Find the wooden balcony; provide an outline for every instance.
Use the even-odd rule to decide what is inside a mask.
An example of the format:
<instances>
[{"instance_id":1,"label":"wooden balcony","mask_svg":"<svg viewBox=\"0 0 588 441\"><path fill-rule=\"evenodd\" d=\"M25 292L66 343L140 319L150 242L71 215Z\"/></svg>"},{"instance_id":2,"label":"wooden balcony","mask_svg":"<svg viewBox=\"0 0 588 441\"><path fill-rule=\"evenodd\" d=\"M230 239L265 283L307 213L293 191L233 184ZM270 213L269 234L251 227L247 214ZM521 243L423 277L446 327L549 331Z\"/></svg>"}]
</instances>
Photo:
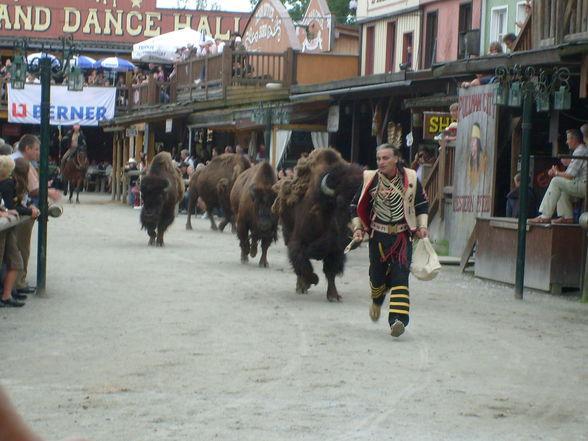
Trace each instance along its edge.
<instances>
[{"instance_id":1,"label":"wooden balcony","mask_svg":"<svg viewBox=\"0 0 588 441\"><path fill-rule=\"evenodd\" d=\"M547 47L588 39L588 2L585 0L542 0L533 2L533 10L532 15L533 27L533 48Z\"/></svg>"},{"instance_id":2,"label":"wooden balcony","mask_svg":"<svg viewBox=\"0 0 588 441\"><path fill-rule=\"evenodd\" d=\"M261 96L267 96L281 89L281 96L287 96L290 87L294 84L314 84L322 82L354 78L359 74L359 57L354 55L318 54L308 54L296 52L291 49L283 53L269 53L237 51L227 48L220 54L194 58L177 63L175 75L168 81L160 82L149 76L142 84L117 86L116 115L145 112L152 108L164 105L224 100L244 102L257 100ZM6 96L3 78L0 78L3 93L0 99L0 109L6 109Z\"/></svg>"}]
</instances>

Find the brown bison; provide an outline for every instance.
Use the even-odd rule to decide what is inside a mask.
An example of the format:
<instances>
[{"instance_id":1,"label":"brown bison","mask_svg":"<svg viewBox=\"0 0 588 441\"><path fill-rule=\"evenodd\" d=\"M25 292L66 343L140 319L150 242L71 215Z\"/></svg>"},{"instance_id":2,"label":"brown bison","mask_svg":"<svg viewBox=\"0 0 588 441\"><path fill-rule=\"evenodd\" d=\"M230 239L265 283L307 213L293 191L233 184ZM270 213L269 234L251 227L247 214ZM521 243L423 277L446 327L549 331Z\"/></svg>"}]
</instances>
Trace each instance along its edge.
<instances>
[{"instance_id":1,"label":"brown bison","mask_svg":"<svg viewBox=\"0 0 588 441\"><path fill-rule=\"evenodd\" d=\"M306 294L310 285L318 283L318 276L314 273L310 259L322 260L324 272L328 280L327 297L328 301L341 300L335 285L335 276L343 273L345 260L344 250L350 238L348 227L351 215L349 206L362 181L362 172L360 168L343 160L339 152L331 148L321 148L313 151L308 157L300 160L296 168L296 176L279 183L276 187L280 191L272 209L280 218L290 261L297 276L296 292Z\"/></svg>"},{"instance_id":2,"label":"brown bison","mask_svg":"<svg viewBox=\"0 0 588 441\"><path fill-rule=\"evenodd\" d=\"M213 214L213 210L219 208L223 211L224 218L218 227L222 232L229 222L234 222L230 201L230 193L234 183L237 178L242 172L250 167L250 162L245 158L240 155L228 153L213 158L210 163L193 174L190 180L189 187L188 214L186 225L186 229L192 230L191 215L194 210L196 202L199 197L204 201L212 229L217 231L217 226Z\"/></svg>"},{"instance_id":3,"label":"brown bison","mask_svg":"<svg viewBox=\"0 0 588 441\"><path fill-rule=\"evenodd\" d=\"M176 211L176 205L182 200L184 192L184 184L178 168L173 163L171 156L168 152L161 152L154 157L147 175L142 179L140 187L141 197L143 204L140 217L142 228L146 229L150 238L149 245L164 246L163 236L165 231L174 220Z\"/></svg>"},{"instance_id":4,"label":"brown bison","mask_svg":"<svg viewBox=\"0 0 588 441\"><path fill-rule=\"evenodd\" d=\"M272 167L266 162L261 162L240 174L236 180L230 195L232 209L235 214L237 227L237 234L240 242L241 252L241 262L248 262L248 254L253 258L257 253L258 242L261 241L262 254L259 263L260 267L268 267L267 251L272 241L277 240L278 217L270 210L277 194L272 187L276 182L276 176Z\"/></svg>"}]
</instances>

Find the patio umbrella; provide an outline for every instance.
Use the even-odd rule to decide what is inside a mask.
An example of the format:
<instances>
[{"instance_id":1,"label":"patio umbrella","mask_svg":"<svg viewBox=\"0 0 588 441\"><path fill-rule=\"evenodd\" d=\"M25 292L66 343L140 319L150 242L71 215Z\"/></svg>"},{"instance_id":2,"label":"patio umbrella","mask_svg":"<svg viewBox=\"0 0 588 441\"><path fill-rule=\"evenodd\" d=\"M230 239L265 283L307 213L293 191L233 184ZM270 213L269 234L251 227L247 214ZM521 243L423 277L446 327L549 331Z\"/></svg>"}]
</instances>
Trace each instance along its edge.
<instances>
[{"instance_id":1,"label":"patio umbrella","mask_svg":"<svg viewBox=\"0 0 588 441\"><path fill-rule=\"evenodd\" d=\"M183 47L186 47L191 44L196 46L201 40L201 33L190 28L185 28L180 30L169 32L149 39L133 45L132 59L136 61L144 62L167 63L176 61L178 58L177 50Z\"/></svg>"},{"instance_id":2,"label":"patio umbrella","mask_svg":"<svg viewBox=\"0 0 588 441\"><path fill-rule=\"evenodd\" d=\"M116 57L106 57L108 58L103 58L97 61L96 62L93 67L97 69L102 69L119 72L132 72L135 66L130 62L124 59Z\"/></svg>"},{"instance_id":3,"label":"patio umbrella","mask_svg":"<svg viewBox=\"0 0 588 441\"><path fill-rule=\"evenodd\" d=\"M41 58L50 58L52 67L59 67L60 63L58 59L54 56L50 54L39 52L41 53L36 53L30 54L26 56L27 64L35 66L37 66Z\"/></svg>"},{"instance_id":4,"label":"patio umbrella","mask_svg":"<svg viewBox=\"0 0 588 441\"><path fill-rule=\"evenodd\" d=\"M96 60L90 57L79 55L81 56L73 56L70 60L70 65L73 67L78 67L82 69L93 69L96 62Z\"/></svg>"}]
</instances>

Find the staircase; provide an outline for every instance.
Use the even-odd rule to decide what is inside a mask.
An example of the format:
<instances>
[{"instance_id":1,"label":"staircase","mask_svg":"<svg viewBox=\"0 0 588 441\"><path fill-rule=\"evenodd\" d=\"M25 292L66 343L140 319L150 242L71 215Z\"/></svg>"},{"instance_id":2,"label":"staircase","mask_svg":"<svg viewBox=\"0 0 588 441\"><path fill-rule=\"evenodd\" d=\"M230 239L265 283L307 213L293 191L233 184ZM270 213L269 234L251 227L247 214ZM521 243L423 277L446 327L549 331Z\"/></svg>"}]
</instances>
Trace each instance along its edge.
<instances>
[{"instance_id":1,"label":"staircase","mask_svg":"<svg viewBox=\"0 0 588 441\"><path fill-rule=\"evenodd\" d=\"M453 175L455 156L455 142L449 142L441 140L440 145L439 154L431 169L429 176L423 181L423 187L428 197L429 203L429 225L436 214L439 210L440 220L444 219L444 204L446 197L452 195Z\"/></svg>"}]
</instances>

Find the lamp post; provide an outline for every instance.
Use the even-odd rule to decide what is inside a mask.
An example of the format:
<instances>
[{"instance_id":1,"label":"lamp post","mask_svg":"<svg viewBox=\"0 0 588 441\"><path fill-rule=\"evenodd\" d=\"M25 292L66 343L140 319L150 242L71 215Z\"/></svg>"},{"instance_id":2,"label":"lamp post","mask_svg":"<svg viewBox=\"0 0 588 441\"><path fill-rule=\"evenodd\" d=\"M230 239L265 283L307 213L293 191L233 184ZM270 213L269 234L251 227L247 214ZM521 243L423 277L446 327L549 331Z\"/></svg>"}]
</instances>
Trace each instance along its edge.
<instances>
[{"instance_id":1,"label":"lamp post","mask_svg":"<svg viewBox=\"0 0 588 441\"><path fill-rule=\"evenodd\" d=\"M271 133L273 124L288 124L290 121L290 113L285 106L280 105L273 107L269 105L264 106L263 102L260 102L256 108L252 112L252 120L258 124L265 124L264 135L264 143L269 152L271 152Z\"/></svg>"},{"instance_id":2,"label":"lamp post","mask_svg":"<svg viewBox=\"0 0 588 441\"><path fill-rule=\"evenodd\" d=\"M39 59L27 60L23 69L23 58L26 59L27 45L26 40L19 40L15 45L15 58L19 60L13 68L11 86L15 89L24 89L27 71L40 76L41 86L40 147L39 181L39 209L41 213L38 219L37 283L36 293L40 296L46 296L46 259L47 237L48 203L48 167L50 136L49 132L50 126L50 94L52 78L62 78L68 74L68 90L79 91L83 86L83 75L79 69L70 69L70 61L76 52L72 37L63 37L61 52L64 57L60 60L41 55Z\"/></svg>"},{"instance_id":3,"label":"lamp post","mask_svg":"<svg viewBox=\"0 0 588 441\"><path fill-rule=\"evenodd\" d=\"M533 102L535 102L537 112L546 112L550 110L551 101L553 101L553 110L568 110L571 106L571 98L569 82L570 74L569 69L561 67L556 68L549 74L543 69L536 70L531 66L523 68L519 64L511 68L503 66L496 68L496 75L497 83L494 98L494 104L512 107L522 107L522 119L521 180L519 191L519 208L517 251L515 285L515 299L523 299L526 241L527 208L528 202L530 150L533 108Z\"/></svg>"}]
</instances>

